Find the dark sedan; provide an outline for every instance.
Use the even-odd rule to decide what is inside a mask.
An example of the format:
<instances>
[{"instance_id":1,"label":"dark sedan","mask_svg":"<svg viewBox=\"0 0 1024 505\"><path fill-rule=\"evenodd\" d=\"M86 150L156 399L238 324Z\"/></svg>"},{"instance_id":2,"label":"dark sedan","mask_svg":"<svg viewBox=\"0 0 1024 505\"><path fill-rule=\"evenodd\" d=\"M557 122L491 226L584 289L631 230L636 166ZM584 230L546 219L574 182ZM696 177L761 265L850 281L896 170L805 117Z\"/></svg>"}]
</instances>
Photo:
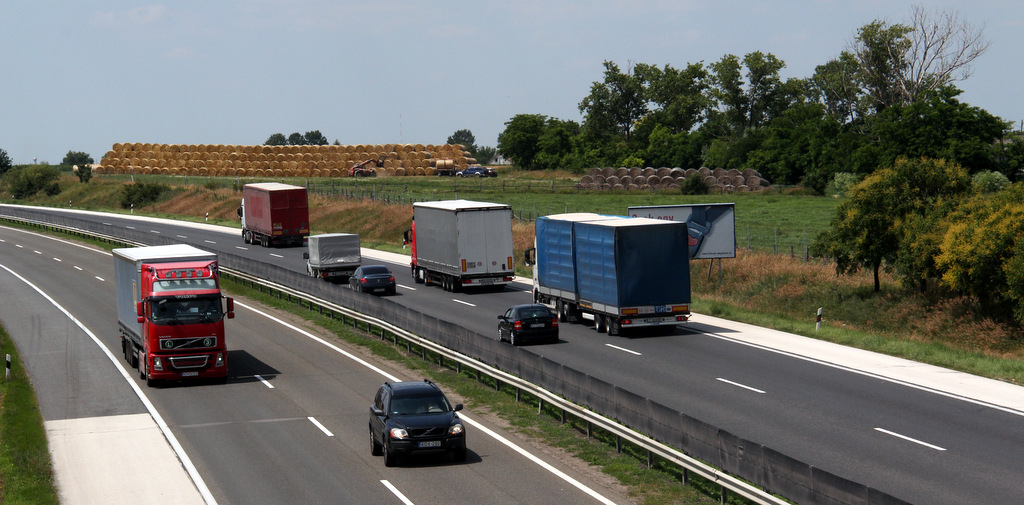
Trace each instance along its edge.
<instances>
[{"instance_id":1,"label":"dark sedan","mask_svg":"<svg viewBox=\"0 0 1024 505\"><path fill-rule=\"evenodd\" d=\"M396 281L394 276L390 270L384 265L364 265L356 269L349 279L349 284L352 289L368 293L381 294L388 294L392 295L396 294Z\"/></svg>"},{"instance_id":2,"label":"dark sedan","mask_svg":"<svg viewBox=\"0 0 1024 505\"><path fill-rule=\"evenodd\" d=\"M508 341L514 346L519 345L527 341L542 341L548 343L558 343L558 318L547 306L540 304L526 304L511 307L502 315L498 315L498 340L503 341Z\"/></svg>"}]
</instances>

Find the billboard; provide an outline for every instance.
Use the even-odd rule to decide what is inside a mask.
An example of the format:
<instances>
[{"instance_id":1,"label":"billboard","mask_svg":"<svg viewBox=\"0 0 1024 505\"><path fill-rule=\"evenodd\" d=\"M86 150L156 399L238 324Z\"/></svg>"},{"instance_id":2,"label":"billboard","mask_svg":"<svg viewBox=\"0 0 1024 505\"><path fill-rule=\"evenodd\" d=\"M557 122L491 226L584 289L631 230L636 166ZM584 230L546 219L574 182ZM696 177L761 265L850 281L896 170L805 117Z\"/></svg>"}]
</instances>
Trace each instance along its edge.
<instances>
[{"instance_id":1,"label":"billboard","mask_svg":"<svg viewBox=\"0 0 1024 505\"><path fill-rule=\"evenodd\" d=\"M643 217L673 221L684 221L688 224L689 242L689 255L691 259L728 258L736 258L735 211L733 203L707 204L628 207L627 215L631 217Z\"/></svg>"}]
</instances>

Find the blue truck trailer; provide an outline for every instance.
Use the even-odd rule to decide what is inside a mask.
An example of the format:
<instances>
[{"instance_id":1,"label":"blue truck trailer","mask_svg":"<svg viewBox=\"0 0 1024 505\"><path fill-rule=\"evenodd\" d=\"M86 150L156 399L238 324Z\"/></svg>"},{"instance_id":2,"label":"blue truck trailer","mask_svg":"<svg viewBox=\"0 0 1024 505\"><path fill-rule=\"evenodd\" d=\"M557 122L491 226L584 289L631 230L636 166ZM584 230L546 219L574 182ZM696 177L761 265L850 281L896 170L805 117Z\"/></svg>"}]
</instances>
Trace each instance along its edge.
<instances>
[{"instance_id":1,"label":"blue truck trailer","mask_svg":"<svg viewBox=\"0 0 1024 505\"><path fill-rule=\"evenodd\" d=\"M690 294L687 227L685 223L651 219L601 215L590 213L574 213L540 217L536 222L536 241L534 279L534 297L537 302L553 305L561 321L582 323L584 313L592 316L597 331L617 335L624 329L657 326L673 326L686 321L689 316Z\"/></svg>"}]
</instances>

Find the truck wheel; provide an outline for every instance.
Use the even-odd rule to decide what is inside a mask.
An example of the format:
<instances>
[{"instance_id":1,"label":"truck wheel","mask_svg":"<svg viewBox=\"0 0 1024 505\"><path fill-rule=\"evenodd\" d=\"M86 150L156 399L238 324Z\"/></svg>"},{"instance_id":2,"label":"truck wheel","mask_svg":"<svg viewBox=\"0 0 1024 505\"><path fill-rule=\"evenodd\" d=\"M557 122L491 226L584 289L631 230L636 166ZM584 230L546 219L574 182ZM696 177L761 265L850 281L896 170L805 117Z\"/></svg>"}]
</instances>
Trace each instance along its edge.
<instances>
[{"instance_id":1,"label":"truck wheel","mask_svg":"<svg viewBox=\"0 0 1024 505\"><path fill-rule=\"evenodd\" d=\"M620 335L621 331L621 325L618 318L609 318L607 326L607 330L608 334L612 336L616 336Z\"/></svg>"},{"instance_id":2,"label":"truck wheel","mask_svg":"<svg viewBox=\"0 0 1024 505\"><path fill-rule=\"evenodd\" d=\"M133 368L137 368L139 365L138 355L133 343L129 341L127 344L128 347L127 352L127 358L129 365Z\"/></svg>"},{"instance_id":3,"label":"truck wheel","mask_svg":"<svg viewBox=\"0 0 1024 505\"><path fill-rule=\"evenodd\" d=\"M604 315L599 314L595 314L595 328L598 333L605 333L607 330L607 323Z\"/></svg>"},{"instance_id":4,"label":"truck wheel","mask_svg":"<svg viewBox=\"0 0 1024 505\"><path fill-rule=\"evenodd\" d=\"M559 322L567 322L567 316L565 310L565 306L562 300L558 299L555 303L555 310L557 314Z\"/></svg>"}]
</instances>

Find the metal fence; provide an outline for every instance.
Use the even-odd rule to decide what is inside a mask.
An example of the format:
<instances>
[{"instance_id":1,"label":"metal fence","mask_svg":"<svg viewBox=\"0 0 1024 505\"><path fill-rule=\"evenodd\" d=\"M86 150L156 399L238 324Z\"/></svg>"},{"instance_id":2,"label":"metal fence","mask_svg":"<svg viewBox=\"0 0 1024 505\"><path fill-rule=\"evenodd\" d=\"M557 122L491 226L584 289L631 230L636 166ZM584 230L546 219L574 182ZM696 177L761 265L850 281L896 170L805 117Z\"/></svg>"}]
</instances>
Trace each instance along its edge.
<instances>
[{"instance_id":1,"label":"metal fence","mask_svg":"<svg viewBox=\"0 0 1024 505\"><path fill-rule=\"evenodd\" d=\"M723 502L727 494L725 488L758 504L783 504L776 494L800 504L838 504L903 505L907 502L795 459L763 445L742 438L649 399L539 355L523 352L452 322L409 309L387 298L366 296L272 264L248 259L230 253L220 253L221 268L254 286L268 289L308 306L376 327L382 338L390 337L443 356L535 395L642 448L677 465L723 486ZM25 209L2 208L0 212L82 235L98 235L114 240L157 245L171 243L175 240L135 230L113 229L89 221Z\"/></svg>"}]
</instances>

